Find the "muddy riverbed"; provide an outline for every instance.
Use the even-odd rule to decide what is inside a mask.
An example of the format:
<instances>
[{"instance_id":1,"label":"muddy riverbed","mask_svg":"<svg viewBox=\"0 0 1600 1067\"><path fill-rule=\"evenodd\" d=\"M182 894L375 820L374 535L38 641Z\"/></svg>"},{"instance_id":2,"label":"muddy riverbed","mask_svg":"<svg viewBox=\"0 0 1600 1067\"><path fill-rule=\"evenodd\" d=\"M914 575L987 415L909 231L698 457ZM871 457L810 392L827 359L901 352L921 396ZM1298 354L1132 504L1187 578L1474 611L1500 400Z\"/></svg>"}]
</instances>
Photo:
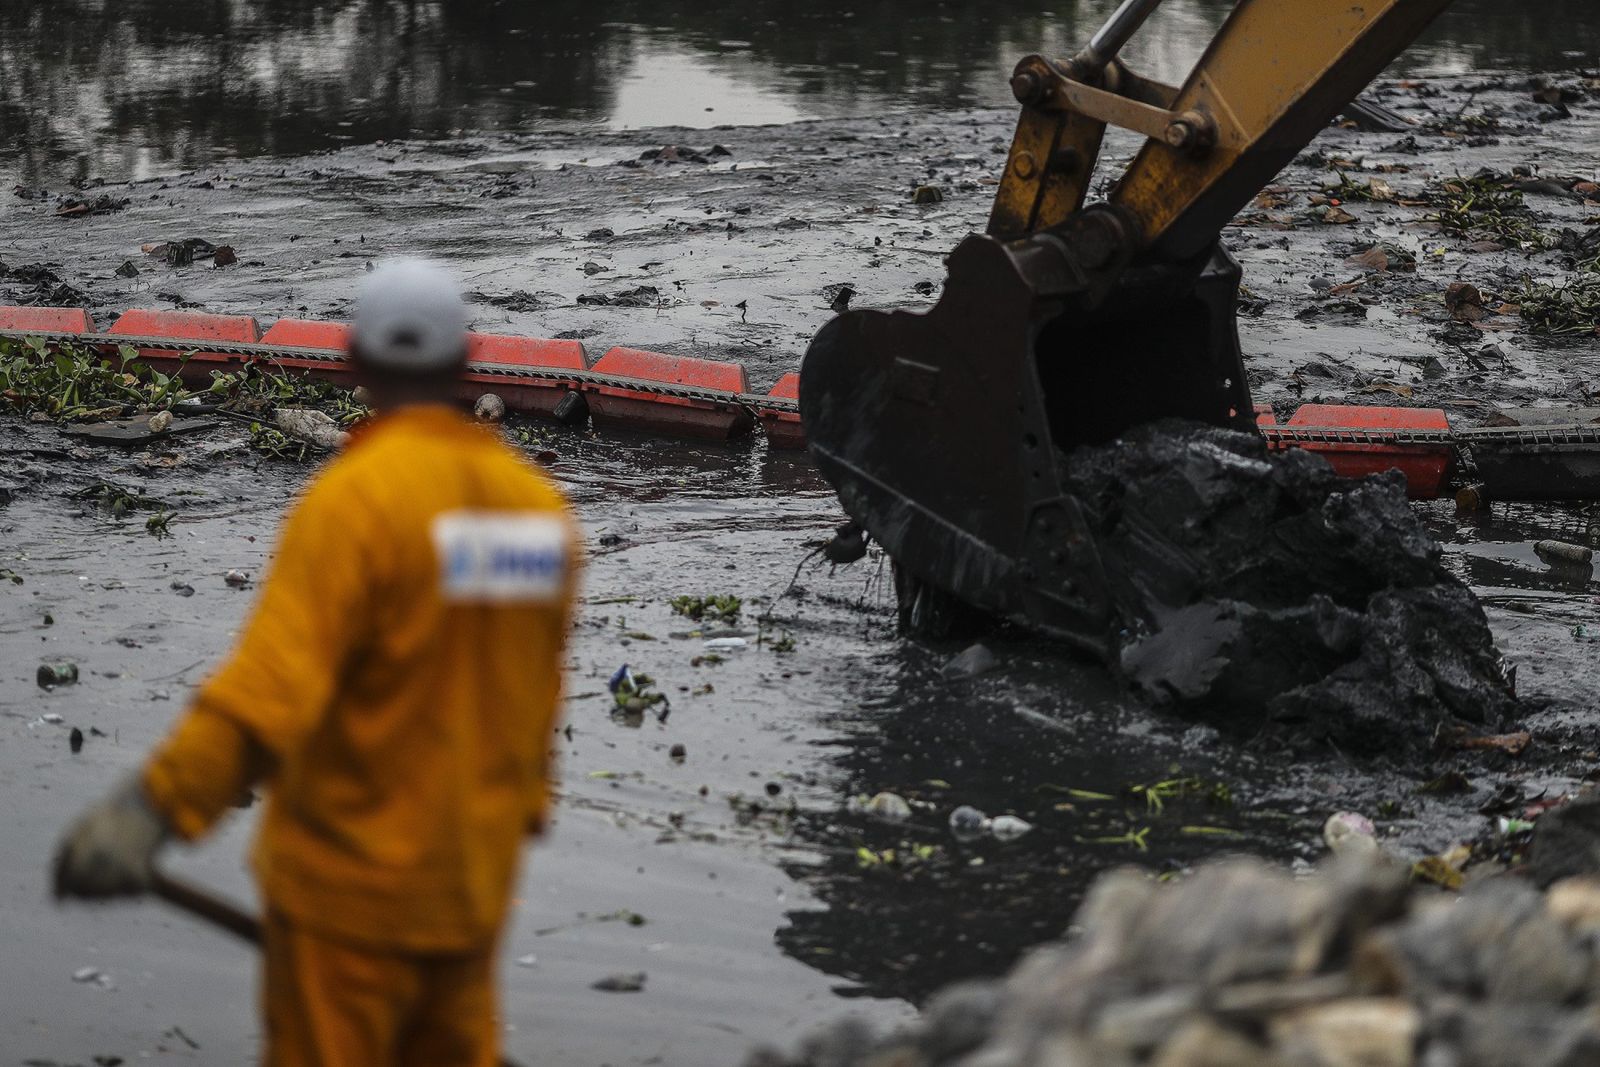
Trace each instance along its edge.
<instances>
[{"instance_id":1,"label":"muddy riverbed","mask_svg":"<svg viewBox=\"0 0 1600 1067\"><path fill-rule=\"evenodd\" d=\"M577 505L594 550L570 659L562 810L551 839L534 849L503 959L508 1051L530 1063L732 1063L755 1041L781 1042L848 1007L889 1022L953 978L1004 971L1024 946L1060 933L1089 878L1120 862L1167 870L1233 848L1291 863L1319 854L1321 820L1338 808L1368 812L1399 849L1422 854L1483 833L1494 797L1505 811L1579 786L1597 760L1596 646L1573 632L1600 623L1593 583L1550 574L1530 547L1540 537L1584 538L1584 510L1519 504L1460 519L1449 504L1417 505L1452 568L1475 588L1517 676L1533 741L1522 757L1441 750L1426 767L1281 752L1148 710L1095 669L1025 637L997 638L998 669L971 679L944 679L940 669L957 650L897 637L886 562L876 555L837 571L803 558L840 518L835 500L805 460L752 443L698 446L531 427ZM611 131L575 126L352 146L306 156L256 158L88 189L129 204L104 214L56 218L62 186L0 206L0 299L81 301L105 321L129 306L326 317L343 316L370 259L415 252L445 259L468 281L477 328L633 345L741 361L758 390L793 368L843 282L858 306L925 307L938 297L942 254L984 220L1014 119L1010 109L971 109L720 129ZM46 901L43 865L69 814L133 767L227 645L253 595L223 582L230 568L259 575L285 503L311 470L249 452L243 433L224 428L150 454L76 445L48 426L4 418L0 565L21 581L0 588L0 953L0 1058L82 1064L94 1056L239 1063L256 1047L250 955L158 906L57 910ZM1533 281L1567 277L1574 253L1440 231L1424 195L1453 177L1529 165L1527 226L1586 235L1600 211L1569 179L1595 180L1600 90L1575 72L1555 78L1576 96L1552 119L1523 74L1457 74L1382 83L1380 100L1419 122L1408 134L1332 129L1227 231L1249 289L1240 328L1255 396L1283 414L1308 401L1434 404L1473 425L1510 406L1588 407L1598 356L1592 334L1538 339L1515 313L1455 322L1442 296L1450 282L1472 282L1492 312ZM748 646L713 661L671 597L741 595ZM249 811L178 867L245 899ZM138 487L177 513L167 539L67 495L101 480ZM666 721L614 722L604 682L622 662L654 675L673 703ZM1026 818L1036 829L1015 842L955 843L945 821L958 803ZM189 237L235 247L237 264L172 267L140 246ZM1340 198L1349 222L1310 201L1343 174L1348 183L1384 182L1393 199ZM885 789L912 801L910 822L885 824L848 803ZM82 681L48 693L33 684L39 662L78 662ZM1345 261L1381 243L1415 270L1376 273ZM640 994L592 991L607 973L647 972ZM1455 769L1464 792L1418 792ZM941 204L912 205L917 184L941 186ZM641 158L670 144L705 162ZM647 289L631 306L592 300ZM43 263L56 281L14 270Z\"/></svg>"}]
</instances>

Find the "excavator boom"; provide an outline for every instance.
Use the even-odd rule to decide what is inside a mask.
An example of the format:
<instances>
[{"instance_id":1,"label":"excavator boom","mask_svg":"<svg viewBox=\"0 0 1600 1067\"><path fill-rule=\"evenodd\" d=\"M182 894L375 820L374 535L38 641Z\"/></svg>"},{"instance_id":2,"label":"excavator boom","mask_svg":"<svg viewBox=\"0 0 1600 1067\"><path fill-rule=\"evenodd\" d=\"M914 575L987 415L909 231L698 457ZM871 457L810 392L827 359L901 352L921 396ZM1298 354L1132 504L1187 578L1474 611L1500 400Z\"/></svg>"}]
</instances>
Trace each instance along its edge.
<instances>
[{"instance_id":1,"label":"excavator boom","mask_svg":"<svg viewBox=\"0 0 1600 1067\"><path fill-rule=\"evenodd\" d=\"M1058 457L1080 445L1102 443L1143 422L1176 417L1253 432L1253 410L1240 356L1234 313L1240 270L1218 241L1220 229L1448 4L1448 0L1378 0L1350 5L1311 0L1240 0L1182 87L1170 87L1128 71L1115 55L1161 0L1127 0L1080 53L1063 61L1029 55L1016 68L1011 85L1023 108L985 234L968 237L950 254L944 294L928 313L847 311L819 330L802 364L801 410L812 449L847 511L894 559L904 623L929 631L966 609L1025 622L1104 657L1113 649L1113 616L1092 533L1058 475ZM1107 124L1143 133L1146 141L1105 202L1084 203Z\"/></svg>"}]
</instances>

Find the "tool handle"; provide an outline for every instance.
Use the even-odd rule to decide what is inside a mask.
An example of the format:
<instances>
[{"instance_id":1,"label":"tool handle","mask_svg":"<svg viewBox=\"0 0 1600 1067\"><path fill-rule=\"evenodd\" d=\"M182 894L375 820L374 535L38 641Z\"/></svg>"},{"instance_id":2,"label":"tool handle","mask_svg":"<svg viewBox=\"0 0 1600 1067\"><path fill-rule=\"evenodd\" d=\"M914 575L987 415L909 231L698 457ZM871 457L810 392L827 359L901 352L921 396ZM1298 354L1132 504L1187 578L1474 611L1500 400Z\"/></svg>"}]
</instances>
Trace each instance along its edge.
<instances>
[{"instance_id":1,"label":"tool handle","mask_svg":"<svg viewBox=\"0 0 1600 1067\"><path fill-rule=\"evenodd\" d=\"M229 901L184 881L158 871L153 874L151 890L159 898L251 944L259 946L263 940L260 920Z\"/></svg>"}]
</instances>

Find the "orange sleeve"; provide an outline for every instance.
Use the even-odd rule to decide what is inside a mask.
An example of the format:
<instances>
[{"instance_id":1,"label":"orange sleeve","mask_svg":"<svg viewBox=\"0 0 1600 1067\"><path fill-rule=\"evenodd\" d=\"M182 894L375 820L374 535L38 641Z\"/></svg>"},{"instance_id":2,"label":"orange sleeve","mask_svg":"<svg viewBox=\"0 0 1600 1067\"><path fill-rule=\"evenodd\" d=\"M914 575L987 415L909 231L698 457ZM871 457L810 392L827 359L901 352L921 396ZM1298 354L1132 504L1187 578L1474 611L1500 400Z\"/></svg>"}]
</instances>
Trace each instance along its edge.
<instances>
[{"instance_id":1,"label":"orange sleeve","mask_svg":"<svg viewBox=\"0 0 1600 1067\"><path fill-rule=\"evenodd\" d=\"M181 836L191 839L205 832L247 788L296 751L321 723L349 659L361 648L374 614L375 559L368 513L344 479L337 485L326 475L315 483L288 517L257 601L232 656L204 683L174 731L151 756L143 778L153 801Z\"/></svg>"},{"instance_id":2,"label":"orange sleeve","mask_svg":"<svg viewBox=\"0 0 1600 1067\"><path fill-rule=\"evenodd\" d=\"M185 841L197 839L231 807L235 806L250 786L270 774L272 760L238 726L223 717L197 709L183 717L165 743L153 753L144 770L143 780L148 797L176 834Z\"/></svg>"}]
</instances>

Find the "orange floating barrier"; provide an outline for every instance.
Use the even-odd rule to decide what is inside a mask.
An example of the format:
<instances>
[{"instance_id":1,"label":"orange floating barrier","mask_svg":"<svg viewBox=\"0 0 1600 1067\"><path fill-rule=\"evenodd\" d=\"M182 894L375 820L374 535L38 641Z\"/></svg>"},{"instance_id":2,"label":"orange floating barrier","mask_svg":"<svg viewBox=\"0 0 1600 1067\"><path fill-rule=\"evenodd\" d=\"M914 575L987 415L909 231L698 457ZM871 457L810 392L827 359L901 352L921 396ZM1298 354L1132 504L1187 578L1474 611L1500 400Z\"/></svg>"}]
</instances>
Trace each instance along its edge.
<instances>
[{"instance_id":1,"label":"orange floating barrier","mask_svg":"<svg viewBox=\"0 0 1600 1067\"><path fill-rule=\"evenodd\" d=\"M87 312L79 308L2 306L0 310L0 330L46 333L86 333L92 330L93 324Z\"/></svg>"},{"instance_id":2,"label":"orange floating barrier","mask_svg":"<svg viewBox=\"0 0 1600 1067\"><path fill-rule=\"evenodd\" d=\"M107 332L114 336L158 338L163 340L252 344L259 342L259 330L255 317L243 315L224 315L196 312L132 309L123 313ZM219 363L243 363L247 357L207 350L203 344L197 344L194 349L175 350L139 348L140 358L158 366L183 367L182 376L186 382L203 384L208 381L210 371Z\"/></svg>"},{"instance_id":3,"label":"orange floating barrier","mask_svg":"<svg viewBox=\"0 0 1600 1067\"><path fill-rule=\"evenodd\" d=\"M1398 468L1406 477L1408 496L1413 499L1435 499L1445 492L1455 455L1455 446L1445 437L1436 442L1412 440L1381 441L1288 439L1273 442L1274 447L1300 447L1322 454L1341 477L1357 478ZM1396 430L1402 438L1407 432L1428 431L1449 435L1451 429L1445 412L1441 409L1309 404L1300 406L1285 426L1288 431L1337 430L1378 433Z\"/></svg>"},{"instance_id":4,"label":"orange floating barrier","mask_svg":"<svg viewBox=\"0 0 1600 1067\"><path fill-rule=\"evenodd\" d=\"M799 411L785 408L764 408L757 404L755 412L762 422L770 445L775 448L786 449L800 449L806 447L806 437ZM766 395L772 398L798 401L800 376L798 372L788 372L782 376L776 384Z\"/></svg>"},{"instance_id":5,"label":"orange floating barrier","mask_svg":"<svg viewBox=\"0 0 1600 1067\"><path fill-rule=\"evenodd\" d=\"M750 431L753 419L738 397L747 391L745 372L739 364L616 347L605 353L592 367L593 373L632 379L639 383L596 384L588 381L581 386L596 426L623 426L681 436L727 439ZM657 382L704 392L702 396L666 395L650 391L649 384Z\"/></svg>"},{"instance_id":6,"label":"orange floating barrier","mask_svg":"<svg viewBox=\"0 0 1600 1067\"><path fill-rule=\"evenodd\" d=\"M580 341L569 339L542 339L471 332L469 336L468 361L473 364L519 370L584 372L587 368L586 353ZM531 377L506 375L470 368L458 393L463 400L472 401L486 390L500 395L509 409L547 416L555 416L557 406L578 387L576 380L550 376Z\"/></svg>"}]
</instances>

